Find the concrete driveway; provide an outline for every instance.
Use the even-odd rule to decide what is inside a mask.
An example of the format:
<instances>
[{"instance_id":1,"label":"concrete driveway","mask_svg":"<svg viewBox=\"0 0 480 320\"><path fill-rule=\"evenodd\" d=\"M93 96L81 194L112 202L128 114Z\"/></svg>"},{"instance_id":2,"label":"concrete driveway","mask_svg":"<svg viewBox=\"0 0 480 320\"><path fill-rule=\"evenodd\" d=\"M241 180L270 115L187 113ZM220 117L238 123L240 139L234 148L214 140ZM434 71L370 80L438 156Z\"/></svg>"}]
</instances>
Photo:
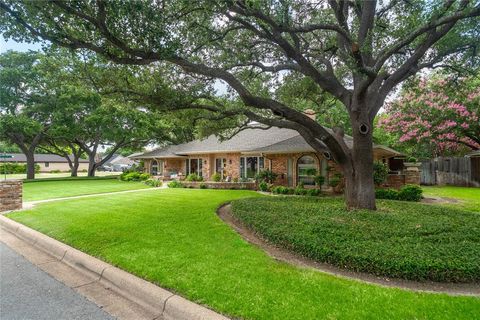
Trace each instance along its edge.
<instances>
[{"instance_id":1,"label":"concrete driveway","mask_svg":"<svg viewBox=\"0 0 480 320\"><path fill-rule=\"evenodd\" d=\"M35 266L4 244L0 242L0 319L4 320L31 319L39 320L43 319L48 320L54 319L97 320L113 320L113 318L100 308L70 288L59 282Z\"/></svg>"}]
</instances>

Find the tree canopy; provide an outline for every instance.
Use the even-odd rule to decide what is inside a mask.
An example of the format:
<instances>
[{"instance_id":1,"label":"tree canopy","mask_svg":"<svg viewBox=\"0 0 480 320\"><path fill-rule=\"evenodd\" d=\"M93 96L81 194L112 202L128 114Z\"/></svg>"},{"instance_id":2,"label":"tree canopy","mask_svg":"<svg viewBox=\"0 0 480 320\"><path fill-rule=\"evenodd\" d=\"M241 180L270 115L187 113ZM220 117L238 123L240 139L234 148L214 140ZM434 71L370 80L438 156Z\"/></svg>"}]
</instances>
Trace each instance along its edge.
<instances>
[{"instance_id":1,"label":"tree canopy","mask_svg":"<svg viewBox=\"0 0 480 320\"><path fill-rule=\"evenodd\" d=\"M354 208L375 208L373 174L372 130L374 118L390 92L398 85L424 68L447 66L452 68L469 67L478 62L477 47L479 37L478 20L480 5L474 1L362 1L332 0L318 1L302 0L280 1L144 1L51 1L45 2L0 0L0 8L4 13L0 19L1 30L6 37L30 41L45 39L58 45L74 49L85 48L119 64L144 65L151 69L167 67L177 71L170 74L177 83L177 90L184 92L182 84L194 79L201 79L206 87L190 97L187 104L166 104L152 92L143 96L153 104L166 108L193 108L206 110L215 114L214 119L229 117L237 119L240 126L246 118L269 125L297 130L315 150L324 152L326 145L332 157L342 168L345 176L347 206ZM352 150L343 142L343 130L330 131L279 98L275 92L287 73L310 79L317 86L343 104L349 115L354 144ZM233 104L225 104L210 95L215 81L221 81L229 86L228 96L237 101Z\"/></svg>"}]
</instances>

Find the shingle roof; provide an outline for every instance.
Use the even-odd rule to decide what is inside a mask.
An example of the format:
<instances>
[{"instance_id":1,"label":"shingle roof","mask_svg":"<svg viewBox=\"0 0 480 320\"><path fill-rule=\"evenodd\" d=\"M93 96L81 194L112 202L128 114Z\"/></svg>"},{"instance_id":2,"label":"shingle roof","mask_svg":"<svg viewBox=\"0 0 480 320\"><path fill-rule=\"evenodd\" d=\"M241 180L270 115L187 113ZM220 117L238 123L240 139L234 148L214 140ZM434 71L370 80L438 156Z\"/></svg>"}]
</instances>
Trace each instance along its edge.
<instances>
[{"instance_id":1,"label":"shingle roof","mask_svg":"<svg viewBox=\"0 0 480 320\"><path fill-rule=\"evenodd\" d=\"M205 139L197 140L182 144L163 147L138 155L129 156L134 159L153 158L162 158L183 157L187 155L197 154L238 152L245 153L285 153L308 152L314 151L312 147L303 139L297 131L289 129L272 127L273 128L263 129L257 125L241 131L229 140L222 141L214 135L212 135ZM351 147L353 142L352 137L346 135L344 139L347 145ZM329 150L325 145L325 151Z\"/></svg>"},{"instance_id":2,"label":"shingle roof","mask_svg":"<svg viewBox=\"0 0 480 320\"><path fill-rule=\"evenodd\" d=\"M35 162L50 162L54 163L67 162L65 158L58 155L50 154L35 154L34 157ZM13 158L2 159L7 162L26 162L26 157L25 155L20 153L21 154L9 154L13 156ZM80 159L79 162L82 163L88 163L88 160L84 159ZM69 158L73 160L73 158L70 154Z\"/></svg>"}]
</instances>

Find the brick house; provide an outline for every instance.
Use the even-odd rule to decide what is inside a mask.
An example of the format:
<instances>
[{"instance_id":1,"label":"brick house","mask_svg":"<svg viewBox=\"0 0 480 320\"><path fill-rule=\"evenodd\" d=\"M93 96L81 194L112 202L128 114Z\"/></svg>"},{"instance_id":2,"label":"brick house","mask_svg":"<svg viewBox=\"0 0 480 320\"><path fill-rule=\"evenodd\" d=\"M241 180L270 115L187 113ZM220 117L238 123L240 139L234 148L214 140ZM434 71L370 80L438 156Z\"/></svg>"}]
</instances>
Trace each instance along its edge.
<instances>
[{"instance_id":1,"label":"brick house","mask_svg":"<svg viewBox=\"0 0 480 320\"><path fill-rule=\"evenodd\" d=\"M66 172L70 171L70 168L67 159L61 156L53 154L35 154L34 157L35 164L41 167L39 171L47 173L53 171L57 171ZM21 153L15 153L11 159L8 159L4 162L15 163L24 165L27 163L26 156ZM85 159L79 159L79 166L78 171L86 170L88 169L89 161ZM69 159L73 160L72 155Z\"/></svg>"},{"instance_id":2,"label":"brick house","mask_svg":"<svg viewBox=\"0 0 480 320\"><path fill-rule=\"evenodd\" d=\"M202 176L204 180L209 181L214 173L219 173L224 181L240 181L253 180L258 172L268 169L278 174L275 184L293 187L302 182L305 186L314 185L312 170L324 176L327 180L339 172L337 165L329 157L328 148L322 153L315 152L311 146L294 130L273 127L266 129L259 126L254 126L241 131L229 140L222 141L214 135L202 140L197 140L182 144L163 147L141 154L131 155L132 159L144 161L145 171L163 180L170 180L174 179L183 180L188 174L195 173ZM404 183L402 154L390 148L379 145L374 145L374 159L388 163L392 175L396 175L393 187L397 187ZM349 145L353 144L351 136L345 136L345 142Z\"/></svg>"}]
</instances>

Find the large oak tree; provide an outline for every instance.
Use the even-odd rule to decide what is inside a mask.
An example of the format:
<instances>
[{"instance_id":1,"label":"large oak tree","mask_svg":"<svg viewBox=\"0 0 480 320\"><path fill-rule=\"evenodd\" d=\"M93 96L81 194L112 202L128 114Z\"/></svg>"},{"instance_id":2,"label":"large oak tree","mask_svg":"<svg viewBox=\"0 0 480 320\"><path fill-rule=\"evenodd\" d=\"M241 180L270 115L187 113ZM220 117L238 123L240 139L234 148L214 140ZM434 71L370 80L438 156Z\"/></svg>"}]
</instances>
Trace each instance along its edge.
<instances>
[{"instance_id":1,"label":"large oak tree","mask_svg":"<svg viewBox=\"0 0 480 320\"><path fill-rule=\"evenodd\" d=\"M191 104L191 108L202 108L223 116L240 115L265 124L297 130L314 149L323 152L326 145L335 161L342 167L346 181L346 201L349 208L375 208L373 173L372 130L374 118L389 94L396 86L422 69L464 62L464 56L475 54L479 36L478 21L480 6L476 1L461 0L431 1L355 1L351 0L217 1L101 1L34 1L0 0L0 8L3 13L1 23L4 36L30 40L44 39L65 47L89 49L117 63L156 66L166 63L175 65L184 73L201 77L207 82L217 79L223 81L244 105L233 108L205 102L205 98ZM343 142L341 130L330 131L275 95L273 89L290 72L309 78L319 87L340 101L348 111L354 142L351 150Z\"/></svg>"}]
</instances>

